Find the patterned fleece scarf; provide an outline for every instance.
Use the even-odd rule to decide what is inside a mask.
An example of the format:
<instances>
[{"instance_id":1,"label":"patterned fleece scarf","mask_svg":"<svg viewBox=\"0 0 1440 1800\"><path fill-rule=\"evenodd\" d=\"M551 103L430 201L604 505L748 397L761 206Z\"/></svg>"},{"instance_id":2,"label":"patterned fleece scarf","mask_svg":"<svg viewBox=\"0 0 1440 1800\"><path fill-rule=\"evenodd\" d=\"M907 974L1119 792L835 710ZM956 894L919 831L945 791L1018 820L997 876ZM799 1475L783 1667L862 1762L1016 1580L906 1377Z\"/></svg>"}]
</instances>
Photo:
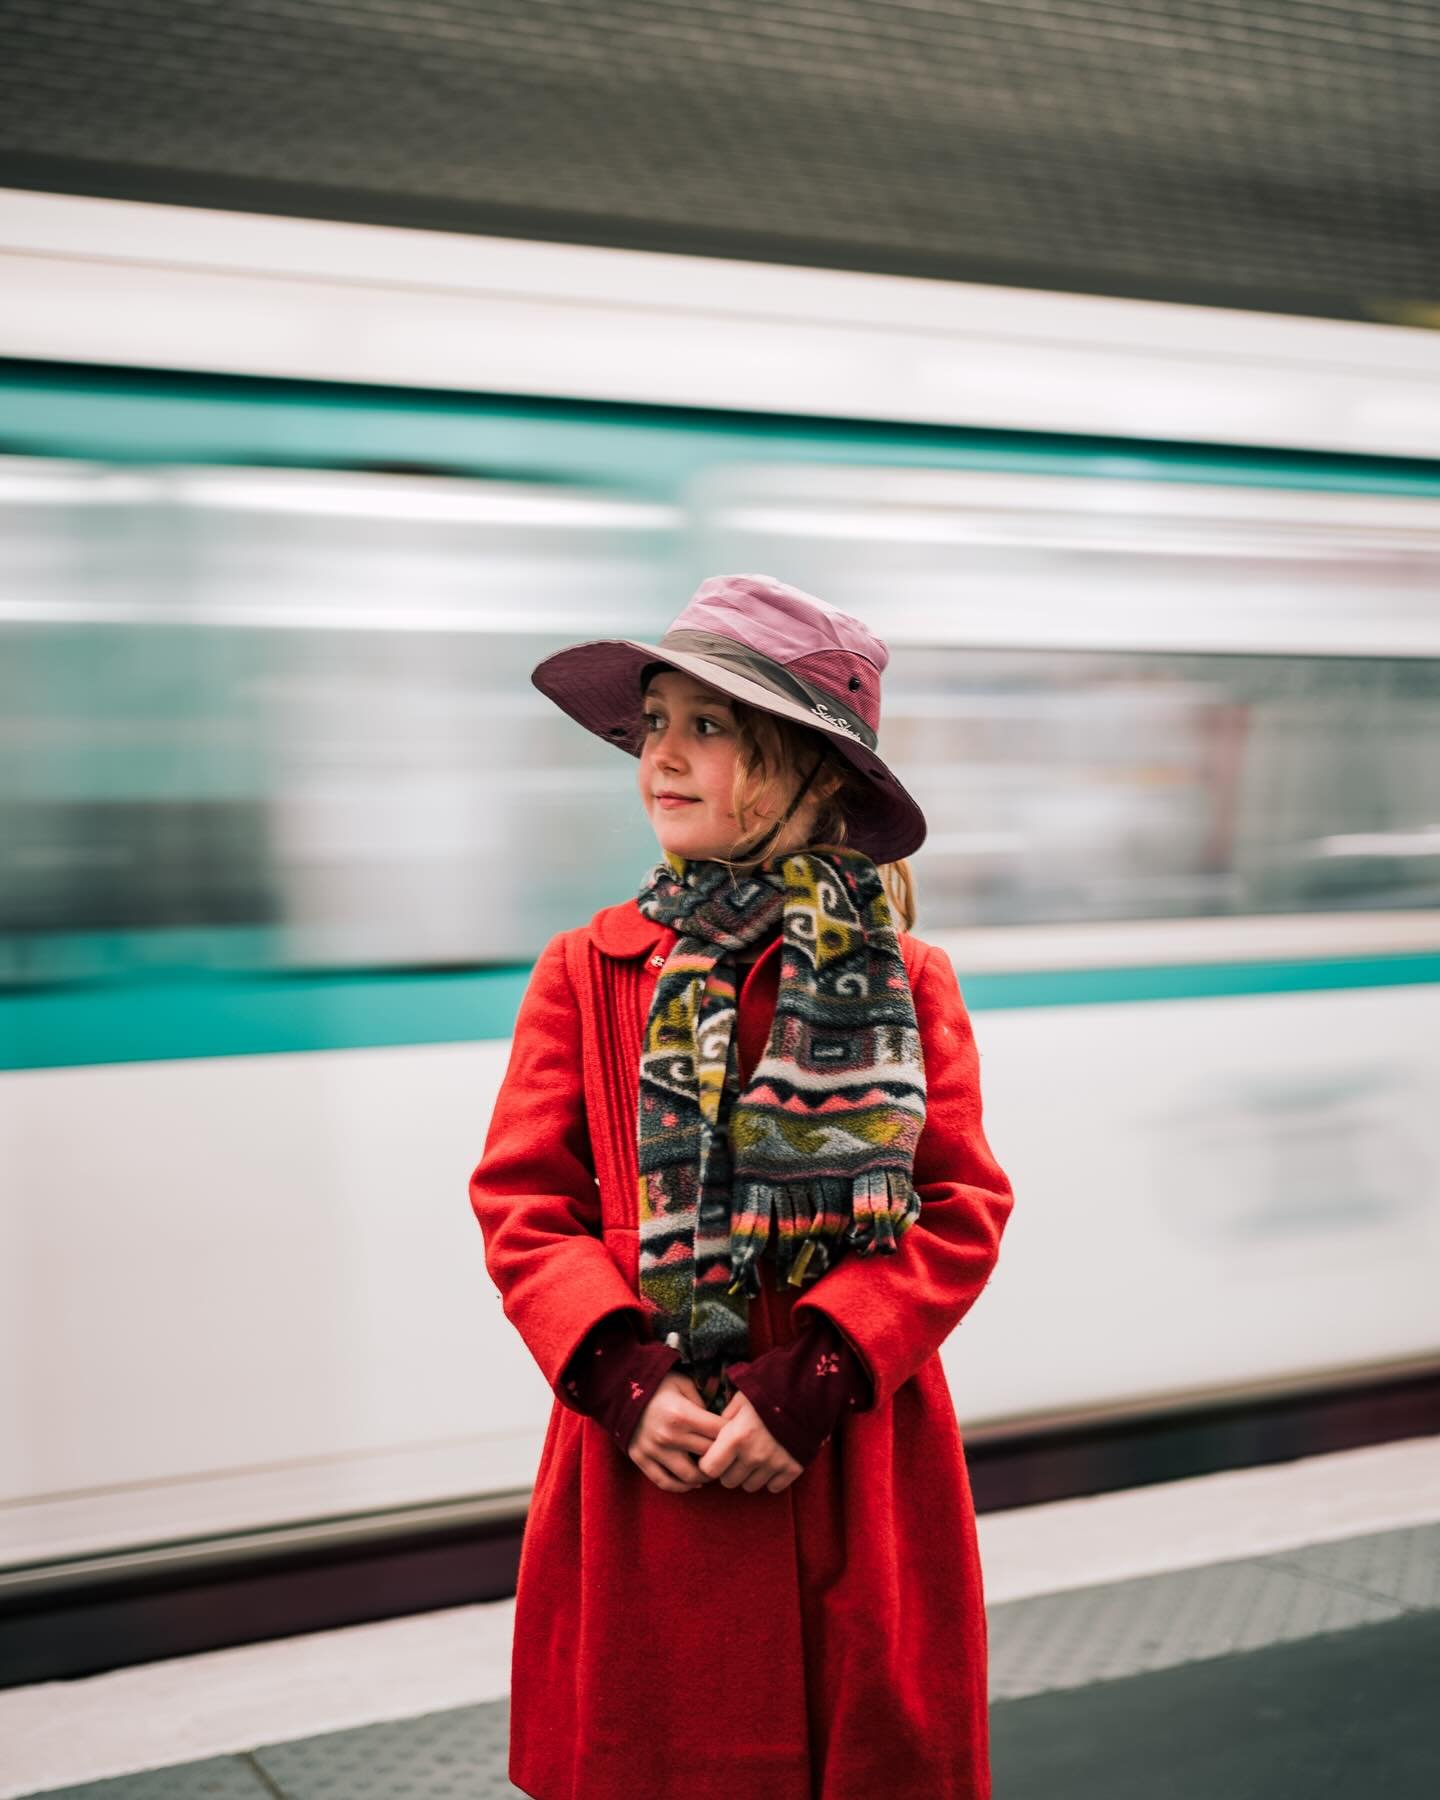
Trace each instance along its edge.
<instances>
[{"instance_id":1,"label":"patterned fleece scarf","mask_svg":"<svg viewBox=\"0 0 1440 1800\"><path fill-rule=\"evenodd\" d=\"M867 855L846 849L785 855L775 867L736 877L721 863L666 853L638 895L641 913L680 934L658 977L642 1047L639 1088L639 1288L659 1337L675 1345L710 1410L722 1413L732 1393L724 1368L748 1355L747 1302L760 1293L759 1261L775 1221L777 1268L794 1287L816 1280L846 1251L890 1254L920 1211L912 1180L914 1154L925 1116L925 1075L913 999L879 871ZM747 1088L741 1093L736 1042L737 949L769 938L779 926L783 936L778 994L769 1040Z\"/></svg>"}]
</instances>

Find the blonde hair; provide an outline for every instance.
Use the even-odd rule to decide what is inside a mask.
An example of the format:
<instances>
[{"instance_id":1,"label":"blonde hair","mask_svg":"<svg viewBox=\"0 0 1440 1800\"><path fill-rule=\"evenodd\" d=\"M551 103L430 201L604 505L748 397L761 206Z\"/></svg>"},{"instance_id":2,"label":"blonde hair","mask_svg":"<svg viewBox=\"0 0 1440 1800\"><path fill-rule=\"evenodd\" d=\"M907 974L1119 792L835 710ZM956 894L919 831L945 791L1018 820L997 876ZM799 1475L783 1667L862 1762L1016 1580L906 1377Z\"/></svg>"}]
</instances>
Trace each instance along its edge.
<instances>
[{"instance_id":1,"label":"blonde hair","mask_svg":"<svg viewBox=\"0 0 1440 1800\"><path fill-rule=\"evenodd\" d=\"M828 741L813 730L730 697L737 724L737 753L732 808L744 838L753 835L757 823L753 813L759 802L778 786L782 804L771 807L770 820L781 813L796 789L800 771L811 767L822 750L829 752ZM804 848L818 850L845 848L849 829L849 806L869 792L868 780L839 752L829 754L806 794L820 800L810 841ZM912 931L916 920L915 882L907 860L877 865L897 930ZM736 859L716 858L734 869L753 869L765 861L765 856Z\"/></svg>"}]
</instances>

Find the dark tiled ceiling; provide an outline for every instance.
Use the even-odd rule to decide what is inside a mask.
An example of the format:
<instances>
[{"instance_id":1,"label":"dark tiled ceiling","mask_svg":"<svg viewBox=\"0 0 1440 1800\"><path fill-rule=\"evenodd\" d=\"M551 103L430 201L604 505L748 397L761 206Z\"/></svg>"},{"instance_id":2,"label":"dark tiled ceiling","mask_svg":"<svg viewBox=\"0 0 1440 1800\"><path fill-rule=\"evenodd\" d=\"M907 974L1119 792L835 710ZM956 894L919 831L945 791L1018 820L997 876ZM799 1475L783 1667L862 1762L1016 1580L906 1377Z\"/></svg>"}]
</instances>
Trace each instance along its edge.
<instances>
[{"instance_id":1,"label":"dark tiled ceiling","mask_svg":"<svg viewBox=\"0 0 1440 1800\"><path fill-rule=\"evenodd\" d=\"M692 0L202 0L0 0L0 184L49 190L1363 318L1440 323L1440 2L1376 0L1369 4L1220 0Z\"/></svg>"}]
</instances>

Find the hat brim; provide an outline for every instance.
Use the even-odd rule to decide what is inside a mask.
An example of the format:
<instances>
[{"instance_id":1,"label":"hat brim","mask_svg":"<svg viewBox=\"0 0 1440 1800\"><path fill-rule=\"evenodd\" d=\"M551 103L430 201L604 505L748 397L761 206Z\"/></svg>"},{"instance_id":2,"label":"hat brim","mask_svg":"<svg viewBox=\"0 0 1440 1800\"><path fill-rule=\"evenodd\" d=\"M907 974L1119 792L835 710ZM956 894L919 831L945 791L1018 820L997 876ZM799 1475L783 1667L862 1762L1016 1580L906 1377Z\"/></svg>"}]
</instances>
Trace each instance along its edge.
<instances>
[{"instance_id":1,"label":"hat brim","mask_svg":"<svg viewBox=\"0 0 1440 1800\"><path fill-rule=\"evenodd\" d=\"M916 853L926 838L927 826L923 812L881 757L841 727L742 674L702 656L635 640L594 640L570 646L543 659L532 672L532 683L575 721L606 741L638 757L635 729L640 706L639 675L647 664L657 662L676 668L728 696L802 726L831 742L870 783L865 797L847 807L848 843L877 863L892 862Z\"/></svg>"}]
</instances>

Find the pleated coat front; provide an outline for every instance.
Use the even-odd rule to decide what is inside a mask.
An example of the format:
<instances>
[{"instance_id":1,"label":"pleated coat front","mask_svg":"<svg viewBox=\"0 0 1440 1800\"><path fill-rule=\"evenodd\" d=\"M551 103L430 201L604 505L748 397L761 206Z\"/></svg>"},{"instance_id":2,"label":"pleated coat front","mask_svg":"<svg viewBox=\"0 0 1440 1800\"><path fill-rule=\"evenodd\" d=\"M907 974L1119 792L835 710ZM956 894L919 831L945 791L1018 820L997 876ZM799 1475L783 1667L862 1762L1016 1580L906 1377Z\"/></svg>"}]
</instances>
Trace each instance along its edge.
<instances>
[{"instance_id":1,"label":"pleated coat front","mask_svg":"<svg viewBox=\"0 0 1440 1800\"><path fill-rule=\"evenodd\" d=\"M561 1373L588 1330L610 1311L638 1305L637 1106L640 1048L654 983L676 934L645 919L632 899L551 940L537 963L519 1012L510 1060L471 1189L491 1280L555 1395L522 1544L512 1665L509 1779L534 1800L866 1800L901 1792L936 1800L981 1800L990 1795L985 1622L973 1507L956 1414L937 1350L980 1293L992 1269L1013 1196L983 1133L978 1057L966 1009L947 955L902 932L900 942L914 997L927 1077L927 1111L913 1172L922 1210L892 1257L844 1258L806 1289L777 1291L772 1259L750 1310L750 1356L792 1339L815 1311L827 1314L866 1363L875 1404L849 1414L797 1479L779 1495L711 1484L682 1494L660 1491L564 1393ZM763 1043L778 981L778 940L758 960L738 998L740 1042Z\"/></svg>"}]
</instances>

